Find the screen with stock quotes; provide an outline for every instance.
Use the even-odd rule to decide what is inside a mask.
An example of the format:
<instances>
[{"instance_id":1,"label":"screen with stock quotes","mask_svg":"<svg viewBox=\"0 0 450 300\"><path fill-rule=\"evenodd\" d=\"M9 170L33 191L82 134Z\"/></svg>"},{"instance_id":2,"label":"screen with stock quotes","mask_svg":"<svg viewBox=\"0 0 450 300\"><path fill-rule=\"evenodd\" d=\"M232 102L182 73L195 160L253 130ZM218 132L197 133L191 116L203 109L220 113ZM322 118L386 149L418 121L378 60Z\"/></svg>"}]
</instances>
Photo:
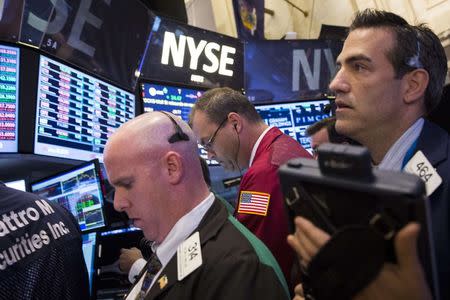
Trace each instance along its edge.
<instances>
[{"instance_id":1,"label":"screen with stock quotes","mask_svg":"<svg viewBox=\"0 0 450 300\"><path fill-rule=\"evenodd\" d=\"M277 127L286 134L289 135L295 139L307 150L312 154L312 149L310 143L310 138L306 134L307 127L325 118L330 117L330 113L325 113L323 108L331 102L327 99L317 99L319 100L289 102L281 103L259 104L255 104L256 109L264 121L269 125Z\"/></svg>"},{"instance_id":2,"label":"screen with stock quotes","mask_svg":"<svg viewBox=\"0 0 450 300\"><path fill-rule=\"evenodd\" d=\"M41 55L40 59L35 134L34 153L51 156L83 160L88 160L96 158L102 160L102 153L107 140L118 127L135 116L135 103L133 94L64 64Z\"/></svg>"},{"instance_id":3,"label":"screen with stock quotes","mask_svg":"<svg viewBox=\"0 0 450 300\"><path fill-rule=\"evenodd\" d=\"M7 153L13 153L18 151L18 112L19 100L18 96L19 84L19 57L20 52L19 48L0 45L0 152Z\"/></svg>"}]
</instances>

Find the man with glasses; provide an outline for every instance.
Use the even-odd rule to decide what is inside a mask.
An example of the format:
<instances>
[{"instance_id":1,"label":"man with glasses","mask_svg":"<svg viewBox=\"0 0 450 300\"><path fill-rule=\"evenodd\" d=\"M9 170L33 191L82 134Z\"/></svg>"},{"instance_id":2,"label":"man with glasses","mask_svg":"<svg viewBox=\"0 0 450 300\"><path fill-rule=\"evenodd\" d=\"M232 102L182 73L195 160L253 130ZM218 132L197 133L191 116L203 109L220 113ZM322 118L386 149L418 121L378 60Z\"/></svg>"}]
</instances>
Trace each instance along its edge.
<instances>
[{"instance_id":1,"label":"man with glasses","mask_svg":"<svg viewBox=\"0 0 450 300\"><path fill-rule=\"evenodd\" d=\"M125 299L288 299L287 286L279 267L269 250L243 226L231 217L224 206L210 191L203 177L198 154L198 147L192 131L187 124L167 113L159 112L150 112L142 115L124 124L111 136L105 147L104 160L109 180L115 188L114 205L116 210L125 212L135 225L143 230L145 238L153 242L152 247L153 253Z\"/></svg>"},{"instance_id":2,"label":"man with glasses","mask_svg":"<svg viewBox=\"0 0 450 300\"><path fill-rule=\"evenodd\" d=\"M218 161L225 169L242 172L242 170L248 168L241 181L237 204L235 211L236 218L265 243L278 261L288 282L291 282L291 272L294 256L286 241L286 237L288 233L288 219L285 209L277 172L279 166L294 157L310 157L309 153L296 141L276 128L265 124L254 107L244 95L229 88L217 88L208 91L197 101L191 112L190 123L199 143L207 152L209 158Z\"/></svg>"}]
</instances>

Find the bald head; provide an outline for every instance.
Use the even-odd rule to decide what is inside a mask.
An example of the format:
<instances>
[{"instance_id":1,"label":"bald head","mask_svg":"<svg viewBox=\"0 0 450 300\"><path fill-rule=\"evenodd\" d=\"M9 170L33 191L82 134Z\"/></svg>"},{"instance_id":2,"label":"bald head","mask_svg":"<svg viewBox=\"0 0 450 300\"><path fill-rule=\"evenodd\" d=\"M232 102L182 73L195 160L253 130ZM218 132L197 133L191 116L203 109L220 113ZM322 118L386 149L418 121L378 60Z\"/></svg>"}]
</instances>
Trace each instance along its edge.
<instances>
[{"instance_id":1,"label":"bald head","mask_svg":"<svg viewBox=\"0 0 450 300\"><path fill-rule=\"evenodd\" d=\"M200 162L198 158L198 148L192 131L187 124L175 116L171 115L172 119L167 115L160 112L152 112L143 114L121 126L110 138L106 145L104 153L104 160L109 179L115 190L114 206L116 210L126 212L130 219L136 220L136 226L142 228L146 237L151 240L162 240L178 220L209 195L209 189L203 179Z\"/></svg>"},{"instance_id":2,"label":"bald head","mask_svg":"<svg viewBox=\"0 0 450 300\"><path fill-rule=\"evenodd\" d=\"M115 143L118 139L121 142L126 140L131 143L140 150L148 152L148 150L154 149L172 149L172 146L185 154L194 153L197 157L197 146L192 131L188 125L177 117L173 115L169 114L173 119L174 123L168 116L161 112L150 112L141 115L123 124L109 139L105 149L105 155L107 155L107 151L111 144ZM177 132L177 126L189 137L189 141L183 141L179 143L170 144L169 141L170 137Z\"/></svg>"}]
</instances>

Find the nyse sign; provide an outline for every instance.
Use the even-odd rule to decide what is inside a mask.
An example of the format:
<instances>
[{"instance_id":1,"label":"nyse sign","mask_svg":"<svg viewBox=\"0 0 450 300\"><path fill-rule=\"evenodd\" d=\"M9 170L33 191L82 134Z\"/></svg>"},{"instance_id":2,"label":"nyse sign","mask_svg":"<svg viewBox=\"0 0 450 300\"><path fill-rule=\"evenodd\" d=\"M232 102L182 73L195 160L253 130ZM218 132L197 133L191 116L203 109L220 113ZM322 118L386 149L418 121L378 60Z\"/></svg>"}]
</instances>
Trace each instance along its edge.
<instances>
[{"instance_id":1,"label":"nyse sign","mask_svg":"<svg viewBox=\"0 0 450 300\"><path fill-rule=\"evenodd\" d=\"M266 40L262 41L250 41L245 44L245 73L247 96L257 102L265 102L276 101L282 99L286 101L304 99L311 99L317 97L317 95L328 92L328 85L335 72L335 60L342 48L342 42L333 40L295 40L287 41Z\"/></svg>"},{"instance_id":2,"label":"nyse sign","mask_svg":"<svg viewBox=\"0 0 450 300\"><path fill-rule=\"evenodd\" d=\"M164 39L161 60L161 64L166 65L173 64L173 66L180 68L185 68L185 57L189 57L189 69L196 71L200 69L205 72L211 74L216 73L220 75L231 77L233 76L233 67L235 60L236 48L225 45L221 45L215 42L211 42L201 39L197 44L194 38L186 35L179 35L178 42L175 33L168 31L164 32Z\"/></svg>"},{"instance_id":3,"label":"nyse sign","mask_svg":"<svg viewBox=\"0 0 450 300\"><path fill-rule=\"evenodd\" d=\"M53 12L52 18L43 18L30 11L26 21L28 25L41 32L50 35L56 35L61 34L62 31L69 19L73 19L67 39L67 45L72 47L93 58L96 49L81 39L82 33L86 24L100 30L102 24L102 20L91 12L92 0L79 0L78 7L75 13L74 8L74 3L69 4L63 0L50 0L54 8L49 7L49 11ZM44 42L48 48L56 48L59 46L57 41L53 39L48 39ZM111 0L104 0L103 2L110 7L111 4Z\"/></svg>"},{"instance_id":4,"label":"nyse sign","mask_svg":"<svg viewBox=\"0 0 450 300\"><path fill-rule=\"evenodd\" d=\"M331 49L328 48L324 49L314 49L313 51L309 51L309 53L313 52L312 69L308 60L305 49L299 49L293 50L292 61L292 91L300 91L300 80L303 73L306 80L308 90L319 90L320 86L320 80L321 74L323 74L321 66L322 62L322 53L325 60L327 69L329 73L328 72L329 77L334 71L336 67Z\"/></svg>"}]
</instances>

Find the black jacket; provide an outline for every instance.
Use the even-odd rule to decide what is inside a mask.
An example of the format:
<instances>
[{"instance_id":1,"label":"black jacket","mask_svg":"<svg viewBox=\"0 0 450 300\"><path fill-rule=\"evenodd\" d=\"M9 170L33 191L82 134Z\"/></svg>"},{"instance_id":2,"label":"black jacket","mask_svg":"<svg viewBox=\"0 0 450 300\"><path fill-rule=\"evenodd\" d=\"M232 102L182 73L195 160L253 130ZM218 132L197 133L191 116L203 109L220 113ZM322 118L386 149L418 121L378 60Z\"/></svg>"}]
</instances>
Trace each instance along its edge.
<instances>
[{"instance_id":1,"label":"black jacket","mask_svg":"<svg viewBox=\"0 0 450 300\"><path fill-rule=\"evenodd\" d=\"M195 232L199 230L203 263L199 268L195 270L181 281L177 281L177 253L173 256L161 273L146 296L145 300L156 299L199 299L203 300L212 299L216 300L223 299L241 300L258 299L289 299L286 283L279 267L267 247L241 224L228 214L226 208L216 198L213 204L207 212Z\"/></svg>"}]
</instances>

